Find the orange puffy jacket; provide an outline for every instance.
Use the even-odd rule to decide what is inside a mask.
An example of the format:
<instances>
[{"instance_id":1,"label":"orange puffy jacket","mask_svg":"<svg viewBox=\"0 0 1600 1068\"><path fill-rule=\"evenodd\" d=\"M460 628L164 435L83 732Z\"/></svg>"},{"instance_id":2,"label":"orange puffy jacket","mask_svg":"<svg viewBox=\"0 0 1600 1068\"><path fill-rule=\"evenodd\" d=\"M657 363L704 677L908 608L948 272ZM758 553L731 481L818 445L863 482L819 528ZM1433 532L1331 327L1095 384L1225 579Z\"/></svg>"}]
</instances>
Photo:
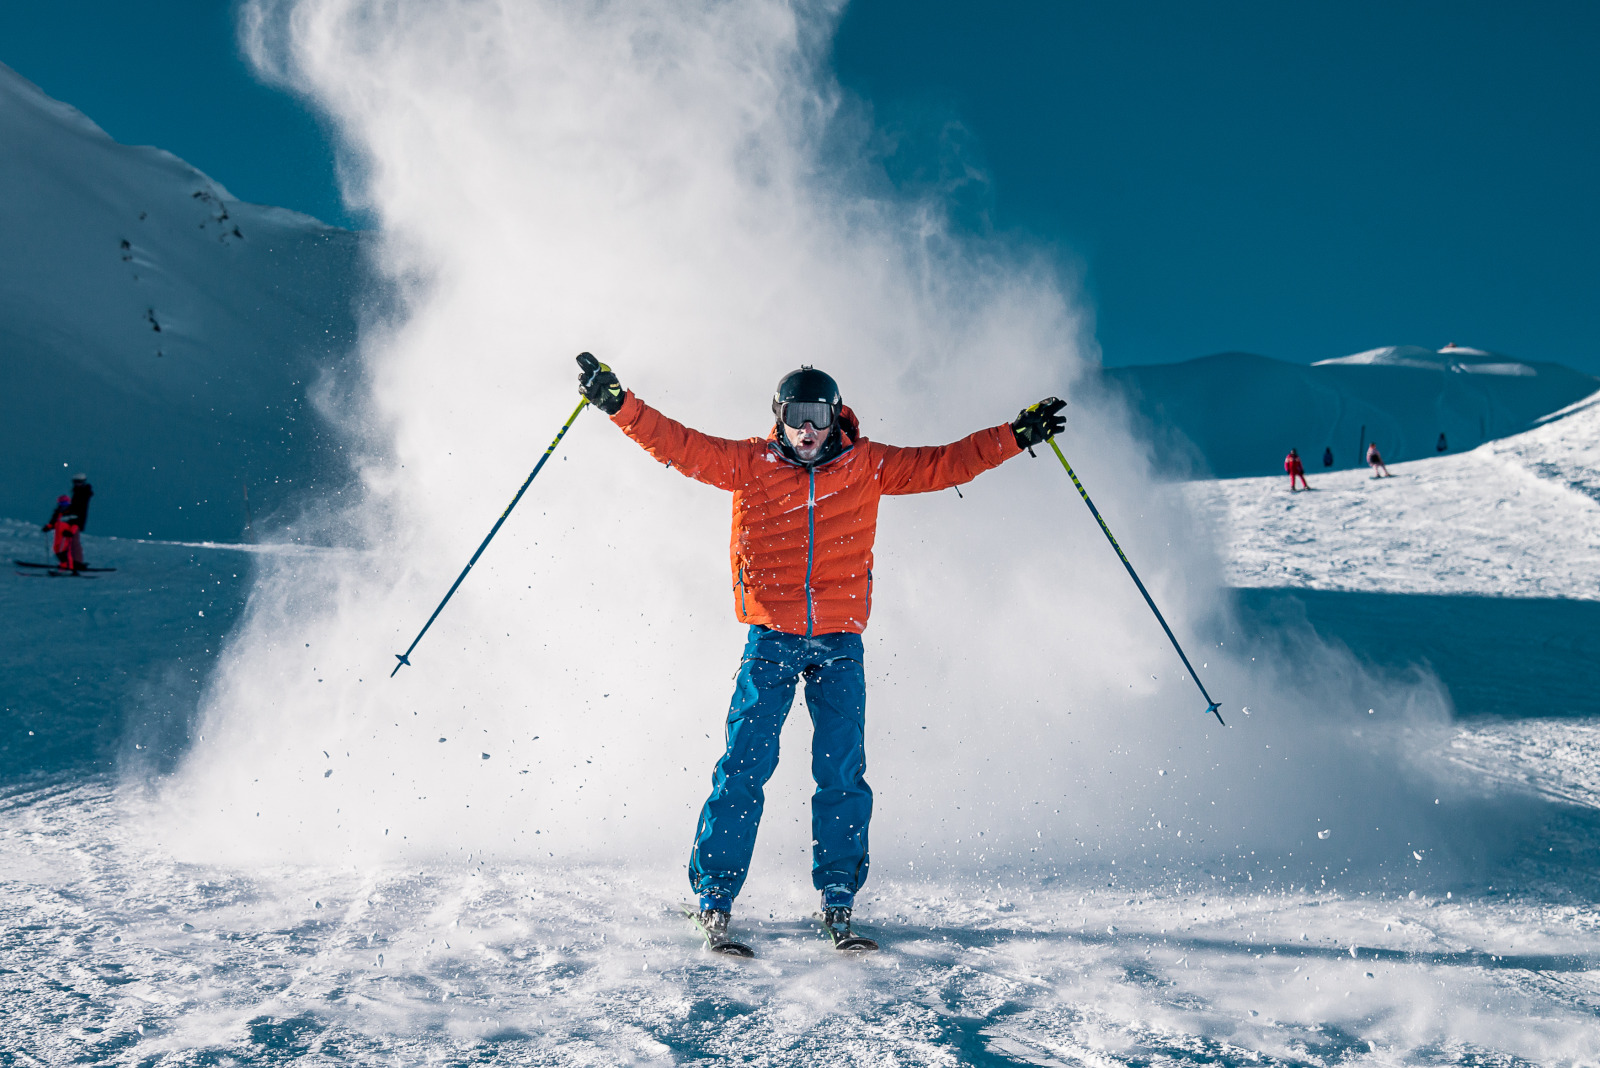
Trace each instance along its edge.
<instances>
[{"instance_id":1,"label":"orange puffy jacket","mask_svg":"<svg viewBox=\"0 0 1600 1068\"><path fill-rule=\"evenodd\" d=\"M776 429L765 439L725 439L692 430L647 406L630 391L612 420L656 459L692 478L732 492L731 566L737 619L798 635L864 631L870 610L874 537L880 496L935 491L964 483L1021 452L1009 425L1002 424L941 447L899 448L862 438L852 411L841 411L842 453L824 464L809 468L788 459L776 444Z\"/></svg>"}]
</instances>

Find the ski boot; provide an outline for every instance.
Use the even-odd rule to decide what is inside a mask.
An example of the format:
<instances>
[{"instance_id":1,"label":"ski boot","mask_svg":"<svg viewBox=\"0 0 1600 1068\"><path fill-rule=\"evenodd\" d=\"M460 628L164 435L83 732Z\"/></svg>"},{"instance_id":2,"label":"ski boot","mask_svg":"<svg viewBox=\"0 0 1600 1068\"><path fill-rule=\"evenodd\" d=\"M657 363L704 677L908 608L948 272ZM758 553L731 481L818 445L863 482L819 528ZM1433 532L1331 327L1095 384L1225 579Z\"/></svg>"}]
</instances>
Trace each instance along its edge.
<instances>
[{"instance_id":1,"label":"ski boot","mask_svg":"<svg viewBox=\"0 0 1600 1068\"><path fill-rule=\"evenodd\" d=\"M852 910L850 906L825 906L821 918L823 935L831 940L835 948L841 952L858 953L878 951L879 947L875 941L855 934L851 921Z\"/></svg>"}]
</instances>

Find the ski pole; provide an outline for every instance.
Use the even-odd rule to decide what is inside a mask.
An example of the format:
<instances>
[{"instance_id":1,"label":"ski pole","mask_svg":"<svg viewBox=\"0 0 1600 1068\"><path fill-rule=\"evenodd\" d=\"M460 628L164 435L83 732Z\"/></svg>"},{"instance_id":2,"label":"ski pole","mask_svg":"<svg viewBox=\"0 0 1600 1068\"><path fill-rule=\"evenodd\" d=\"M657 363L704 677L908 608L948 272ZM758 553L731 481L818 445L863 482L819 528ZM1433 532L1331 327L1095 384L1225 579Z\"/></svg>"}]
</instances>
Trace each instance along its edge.
<instances>
[{"instance_id":1,"label":"ski pole","mask_svg":"<svg viewBox=\"0 0 1600 1068\"><path fill-rule=\"evenodd\" d=\"M410 664L409 657L489 544L572 425L589 401L585 397L573 411L494 525L407 650L401 654L395 654L399 662L391 675L392 679L398 672L399 668Z\"/></svg>"},{"instance_id":2,"label":"ski pole","mask_svg":"<svg viewBox=\"0 0 1600 1068\"><path fill-rule=\"evenodd\" d=\"M1226 726L1219 712L1220 704L1212 700L1166 621L1104 520L1054 439L1050 438L1048 442L1113 548L1176 650L1186 668L1208 704L1207 712L1213 714L1221 725Z\"/></svg>"}]
</instances>

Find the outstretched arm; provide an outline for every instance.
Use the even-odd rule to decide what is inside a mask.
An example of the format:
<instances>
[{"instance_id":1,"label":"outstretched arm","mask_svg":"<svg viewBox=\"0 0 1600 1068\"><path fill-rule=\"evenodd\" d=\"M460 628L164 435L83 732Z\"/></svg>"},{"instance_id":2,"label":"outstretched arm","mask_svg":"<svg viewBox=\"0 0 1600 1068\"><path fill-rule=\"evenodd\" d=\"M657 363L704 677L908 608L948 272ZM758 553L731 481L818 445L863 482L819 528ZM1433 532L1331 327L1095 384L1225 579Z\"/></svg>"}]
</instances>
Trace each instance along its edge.
<instances>
[{"instance_id":1,"label":"outstretched arm","mask_svg":"<svg viewBox=\"0 0 1600 1068\"><path fill-rule=\"evenodd\" d=\"M669 418L647 405L631 391L622 388L614 373L587 352L577 357L580 365L580 391L630 437L659 461L699 481L730 491L747 481L746 457L751 450L750 442L712 436L690 428Z\"/></svg>"},{"instance_id":2,"label":"outstretched arm","mask_svg":"<svg viewBox=\"0 0 1600 1068\"><path fill-rule=\"evenodd\" d=\"M1042 444L1064 427L1064 420L1057 414L1065 403L1055 398L1049 398L1023 410L1013 422L980 431L952 444L934 447L904 448L884 446L879 468L885 494L905 494L934 491L965 483L1035 444Z\"/></svg>"}]
</instances>

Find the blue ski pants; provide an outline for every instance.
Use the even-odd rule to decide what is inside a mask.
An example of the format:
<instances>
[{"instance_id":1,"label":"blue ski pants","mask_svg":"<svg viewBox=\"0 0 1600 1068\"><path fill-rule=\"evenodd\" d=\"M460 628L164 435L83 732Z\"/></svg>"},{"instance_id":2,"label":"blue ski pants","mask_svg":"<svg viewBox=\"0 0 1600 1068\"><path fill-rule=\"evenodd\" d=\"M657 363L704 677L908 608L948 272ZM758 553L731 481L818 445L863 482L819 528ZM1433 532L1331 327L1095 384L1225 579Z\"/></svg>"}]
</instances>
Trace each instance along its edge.
<instances>
[{"instance_id":1,"label":"blue ski pants","mask_svg":"<svg viewBox=\"0 0 1600 1068\"><path fill-rule=\"evenodd\" d=\"M862 638L858 633L834 633L803 637L752 624L738 673L726 727L726 750L714 769L711 793L702 809L689 863L690 882L704 907L728 908L746 879L764 803L764 788L778 764L780 731L790 710L798 679L804 677L806 702L813 722L812 771L816 787L812 799L813 881L829 905L849 905L868 874L868 831L873 795L865 779L864 725L865 691Z\"/></svg>"}]
</instances>

